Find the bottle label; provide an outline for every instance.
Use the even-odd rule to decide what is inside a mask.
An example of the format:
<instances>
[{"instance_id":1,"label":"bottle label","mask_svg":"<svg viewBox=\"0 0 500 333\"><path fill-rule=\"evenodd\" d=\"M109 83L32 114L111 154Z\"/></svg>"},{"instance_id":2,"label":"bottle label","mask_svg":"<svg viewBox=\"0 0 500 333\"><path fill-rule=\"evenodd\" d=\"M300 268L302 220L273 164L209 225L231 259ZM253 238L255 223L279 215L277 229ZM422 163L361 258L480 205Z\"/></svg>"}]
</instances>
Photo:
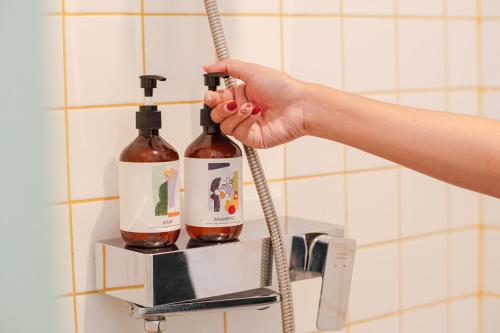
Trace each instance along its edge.
<instances>
[{"instance_id":1,"label":"bottle label","mask_svg":"<svg viewBox=\"0 0 500 333\"><path fill-rule=\"evenodd\" d=\"M120 217L120 225L122 230L130 232L147 233L156 233L172 231L180 229L180 189L179 159L178 161L153 163L119 162Z\"/></svg>"},{"instance_id":2,"label":"bottle label","mask_svg":"<svg viewBox=\"0 0 500 333\"><path fill-rule=\"evenodd\" d=\"M242 157L235 158L215 159L185 158L185 191L184 195L186 207L186 223L193 226L210 227L221 227L234 226L242 224L243 211L242 208Z\"/></svg>"}]
</instances>

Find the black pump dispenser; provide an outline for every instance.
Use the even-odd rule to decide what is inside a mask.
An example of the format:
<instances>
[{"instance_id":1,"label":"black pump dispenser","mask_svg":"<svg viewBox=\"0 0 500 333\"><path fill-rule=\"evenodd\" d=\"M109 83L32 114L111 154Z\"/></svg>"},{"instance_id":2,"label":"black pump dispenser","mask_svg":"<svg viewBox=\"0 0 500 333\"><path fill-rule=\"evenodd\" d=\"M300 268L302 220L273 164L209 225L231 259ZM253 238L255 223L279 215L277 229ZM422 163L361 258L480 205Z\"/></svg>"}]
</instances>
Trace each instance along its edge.
<instances>
[{"instance_id":1,"label":"black pump dispenser","mask_svg":"<svg viewBox=\"0 0 500 333\"><path fill-rule=\"evenodd\" d=\"M200 111L200 125L212 130L211 132L215 131L220 132L220 125L216 123L212 120L210 115L212 110L210 106L205 103ZM205 86L207 86L209 91L216 91L218 86L220 85L221 78L229 78L225 73L208 73L203 75L204 77L204 82Z\"/></svg>"},{"instance_id":2,"label":"black pump dispenser","mask_svg":"<svg viewBox=\"0 0 500 333\"><path fill-rule=\"evenodd\" d=\"M161 113L158 109L157 105L148 104L151 102L146 102L146 104L139 106L139 112L136 112L136 128L140 130L156 130L160 129L162 125L161 120ZM138 78L140 78L141 86L144 90L144 95L147 99L153 96L153 89L157 87L157 81L166 81L165 77L157 75L143 75Z\"/></svg>"}]
</instances>

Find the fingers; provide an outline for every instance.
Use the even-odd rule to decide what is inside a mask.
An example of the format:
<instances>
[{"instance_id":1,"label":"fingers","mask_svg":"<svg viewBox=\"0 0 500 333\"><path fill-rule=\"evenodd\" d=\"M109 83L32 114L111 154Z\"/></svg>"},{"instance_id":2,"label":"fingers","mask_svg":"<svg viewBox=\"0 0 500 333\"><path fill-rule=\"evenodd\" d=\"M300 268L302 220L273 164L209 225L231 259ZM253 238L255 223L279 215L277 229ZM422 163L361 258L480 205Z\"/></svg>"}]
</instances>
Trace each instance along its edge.
<instances>
[{"instance_id":1,"label":"fingers","mask_svg":"<svg viewBox=\"0 0 500 333\"><path fill-rule=\"evenodd\" d=\"M249 103L246 103L240 107L237 112L235 112L231 115L227 117L222 121L221 125L221 129L224 134L228 135L232 135L236 129L243 121L252 116L253 104Z\"/></svg>"},{"instance_id":2,"label":"fingers","mask_svg":"<svg viewBox=\"0 0 500 333\"><path fill-rule=\"evenodd\" d=\"M214 122L218 123L222 123L225 119L234 114L238 111L238 107L237 103L233 100L230 101L225 103L220 104L211 111L211 117Z\"/></svg>"},{"instance_id":3,"label":"fingers","mask_svg":"<svg viewBox=\"0 0 500 333\"><path fill-rule=\"evenodd\" d=\"M228 58L217 63L209 65L206 65L202 68L209 73L222 72L227 74L233 77L240 79L244 81L248 81L255 73L258 68L258 65L237 60Z\"/></svg>"},{"instance_id":4,"label":"fingers","mask_svg":"<svg viewBox=\"0 0 500 333\"><path fill-rule=\"evenodd\" d=\"M214 107L218 105L235 99L235 97L231 89L223 89L222 90L214 91L207 91L205 94L204 99L207 104L211 107Z\"/></svg>"}]
</instances>

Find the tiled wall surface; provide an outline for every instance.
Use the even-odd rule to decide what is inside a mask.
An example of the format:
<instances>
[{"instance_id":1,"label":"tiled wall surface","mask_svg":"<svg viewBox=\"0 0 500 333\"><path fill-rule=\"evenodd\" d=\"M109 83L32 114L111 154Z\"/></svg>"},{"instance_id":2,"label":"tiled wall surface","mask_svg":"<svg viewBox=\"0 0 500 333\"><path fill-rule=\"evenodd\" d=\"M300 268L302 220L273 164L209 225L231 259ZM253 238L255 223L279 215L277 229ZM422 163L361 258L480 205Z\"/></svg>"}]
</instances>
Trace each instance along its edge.
<instances>
[{"instance_id":1,"label":"tiled wall surface","mask_svg":"<svg viewBox=\"0 0 500 333\"><path fill-rule=\"evenodd\" d=\"M93 241L119 235L117 173L116 160L121 149L134 137L134 109L142 101L137 77L145 72L167 75L168 83L157 90L157 99L165 111L162 135L181 152L199 132L198 111L203 93L200 66L215 59L201 0L46 0L48 107L47 117L51 127L51 176L53 184L51 202L58 274L56 279L57 313L61 333L142 332L142 322L129 319L122 303L102 295L94 283ZM360 333L466 332L491 333L500 331L500 262L500 201L445 184L357 150L308 136L284 146L260 152L279 213L343 224L349 236L359 240L348 323L345 332ZM232 56L284 70L294 76L391 102L460 113L500 118L500 2L493 0L219 0L219 4ZM169 321L170 332L279 332L278 307L267 310L176 317ZM304 332L312 330L307 296L310 286L296 291L298 327ZM259 203L247 168L245 177L246 219L260 216Z\"/></svg>"}]
</instances>

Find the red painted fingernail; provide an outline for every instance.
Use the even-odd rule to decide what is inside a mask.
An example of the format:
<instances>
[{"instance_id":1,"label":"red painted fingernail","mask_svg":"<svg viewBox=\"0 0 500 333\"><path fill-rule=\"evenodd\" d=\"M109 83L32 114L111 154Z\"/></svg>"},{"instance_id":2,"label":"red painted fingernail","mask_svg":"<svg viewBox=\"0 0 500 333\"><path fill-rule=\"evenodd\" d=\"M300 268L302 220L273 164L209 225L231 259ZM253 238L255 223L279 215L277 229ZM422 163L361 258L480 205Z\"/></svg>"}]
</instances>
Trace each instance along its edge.
<instances>
[{"instance_id":1,"label":"red painted fingernail","mask_svg":"<svg viewBox=\"0 0 500 333\"><path fill-rule=\"evenodd\" d=\"M261 112L262 112L263 108L262 110L262 107L258 106L255 106L252 112L252 115L255 115Z\"/></svg>"},{"instance_id":2,"label":"red painted fingernail","mask_svg":"<svg viewBox=\"0 0 500 333\"><path fill-rule=\"evenodd\" d=\"M234 101L229 102L226 106L228 111L234 111L238 106L236 102Z\"/></svg>"}]
</instances>

